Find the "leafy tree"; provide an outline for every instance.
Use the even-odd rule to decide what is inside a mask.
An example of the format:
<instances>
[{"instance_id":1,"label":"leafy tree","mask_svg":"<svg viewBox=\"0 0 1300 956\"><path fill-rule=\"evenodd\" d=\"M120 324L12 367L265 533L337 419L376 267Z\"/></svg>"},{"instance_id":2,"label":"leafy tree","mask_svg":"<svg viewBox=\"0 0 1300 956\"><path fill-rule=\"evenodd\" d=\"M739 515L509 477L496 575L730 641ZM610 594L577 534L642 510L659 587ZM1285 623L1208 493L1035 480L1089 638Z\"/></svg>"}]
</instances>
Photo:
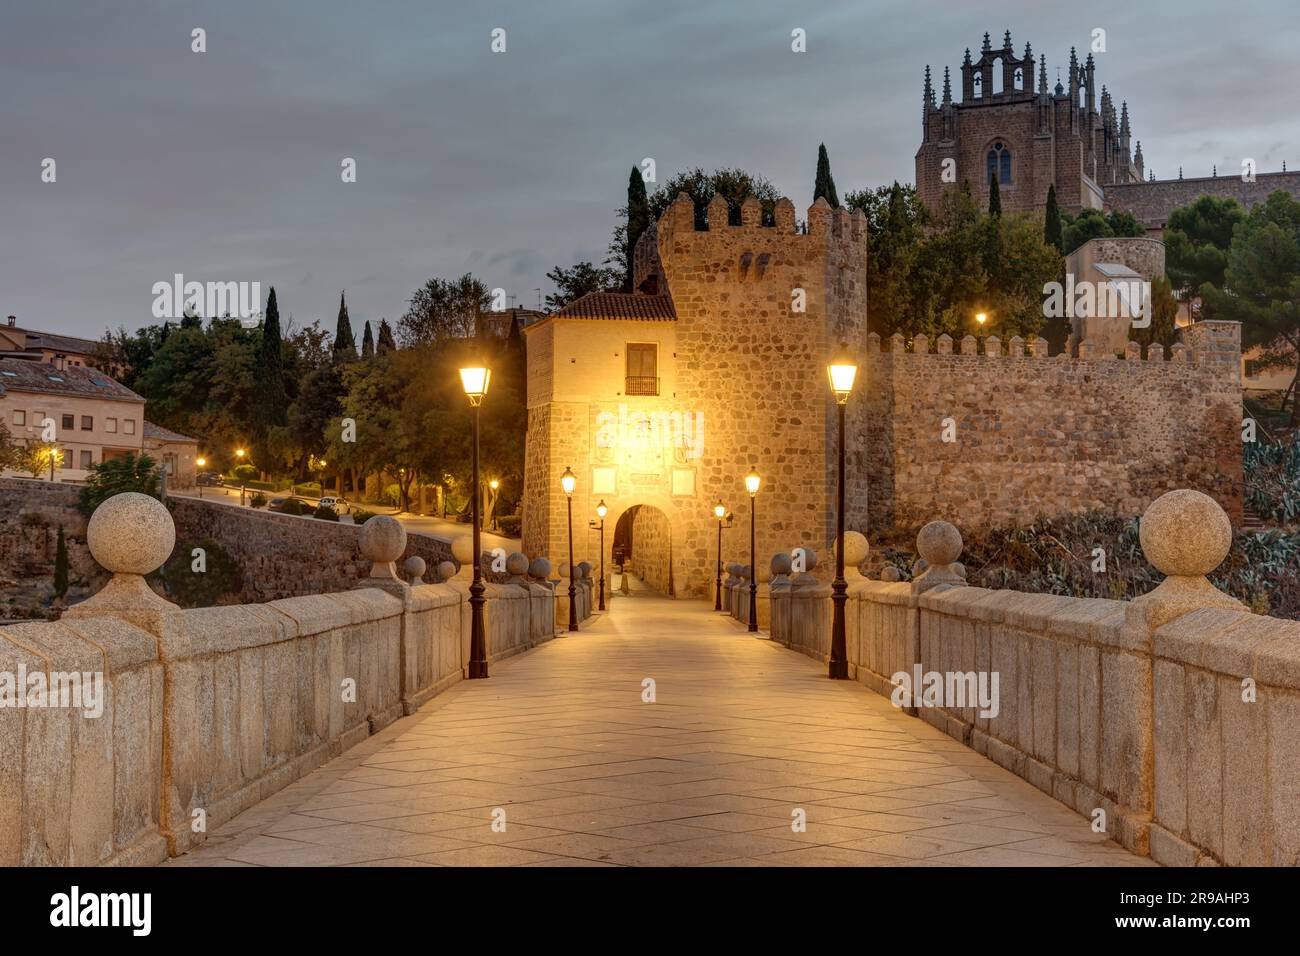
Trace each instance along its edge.
<instances>
[{"instance_id":1,"label":"leafy tree","mask_svg":"<svg viewBox=\"0 0 1300 956\"><path fill-rule=\"evenodd\" d=\"M634 279L634 254L636 245L641 236L650 225L650 208L644 178L639 168L634 166L631 171L628 181L625 235L625 249L622 267L624 272L623 291L628 292L634 291L632 286Z\"/></svg>"},{"instance_id":2,"label":"leafy tree","mask_svg":"<svg viewBox=\"0 0 1300 956\"><path fill-rule=\"evenodd\" d=\"M696 229L707 229L707 206L716 194L722 195L728 203L729 221L733 225L741 223L740 206L751 194L762 204L762 222L767 225L773 225L775 203L781 196L765 177L753 175L737 168L721 168L709 174L699 167L674 176L657 189L649 198L650 213L655 220L659 219L681 192L685 192L693 200Z\"/></svg>"},{"instance_id":3,"label":"leafy tree","mask_svg":"<svg viewBox=\"0 0 1300 956\"><path fill-rule=\"evenodd\" d=\"M431 343L453 338L467 338L477 334L481 315L488 307L490 298L485 284L468 273L455 280L430 279L412 296L406 312L398 322L398 332L404 345L409 346Z\"/></svg>"},{"instance_id":4,"label":"leafy tree","mask_svg":"<svg viewBox=\"0 0 1300 956\"><path fill-rule=\"evenodd\" d=\"M1044 223L1044 242L1064 254L1064 239L1062 229L1061 215L1057 201L1054 184L1050 184L1047 195Z\"/></svg>"},{"instance_id":5,"label":"leafy tree","mask_svg":"<svg viewBox=\"0 0 1300 956\"><path fill-rule=\"evenodd\" d=\"M1161 274L1151 282L1151 324L1144 328L1133 328L1129 337L1143 346L1144 354L1150 345L1159 343L1168 352L1177 341L1176 319L1178 307L1169 278Z\"/></svg>"},{"instance_id":6,"label":"leafy tree","mask_svg":"<svg viewBox=\"0 0 1300 956\"><path fill-rule=\"evenodd\" d=\"M913 285L920 247L930 218L913 185L902 186L896 180L893 185L848 193L845 198L845 206L863 211L867 218L869 235L867 281L868 316L870 328L885 338L897 331L913 334L920 329L917 324Z\"/></svg>"},{"instance_id":7,"label":"leafy tree","mask_svg":"<svg viewBox=\"0 0 1300 956\"><path fill-rule=\"evenodd\" d=\"M161 497L160 479L162 473L152 458L145 454L137 455L129 452L120 457L108 460L92 466L85 485L80 489L78 508L85 515L89 517L102 502L115 495L127 492L137 492L157 499Z\"/></svg>"},{"instance_id":8,"label":"leafy tree","mask_svg":"<svg viewBox=\"0 0 1300 956\"><path fill-rule=\"evenodd\" d=\"M4 423L0 422L0 472L7 468L16 470L20 469L23 459L23 446L19 445L13 437Z\"/></svg>"},{"instance_id":9,"label":"leafy tree","mask_svg":"<svg viewBox=\"0 0 1300 956\"><path fill-rule=\"evenodd\" d=\"M1123 237L1142 237L1146 232L1131 212L1117 211L1108 214L1093 208L1084 208L1077 217L1072 217L1067 213L1062 212L1064 247L1066 254L1071 253L1088 241L1094 238Z\"/></svg>"},{"instance_id":10,"label":"leafy tree","mask_svg":"<svg viewBox=\"0 0 1300 956\"><path fill-rule=\"evenodd\" d=\"M547 273L547 277L556 287L556 291L546 296L546 305L548 309L557 310L578 298L591 292L616 291L620 286L621 278L617 269L606 267L595 267L588 261L582 261L567 269L557 266Z\"/></svg>"},{"instance_id":11,"label":"leafy tree","mask_svg":"<svg viewBox=\"0 0 1300 956\"><path fill-rule=\"evenodd\" d=\"M819 147L815 176L814 195L814 202L819 198L825 198L828 204L833 208L839 208L840 205L835 185L830 169L828 154L823 142Z\"/></svg>"},{"instance_id":12,"label":"leafy tree","mask_svg":"<svg viewBox=\"0 0 1300 956\"><path fill-rule=\"evenodd\" d=\"M356 346L345 299L345 293L341 292L340 305L336 322L336 332L333 347L334 359L336 363L350 362L357 359Z\"/></svg>"},{"instance_id":13,"label":"leafy tree","mask_svg":"<svg viewBox=\"0 0 1300 956\"><path fill-rule=\"evenodd\" d=\"M1001 216L1001 206L999 186L996 175L991 172L989 184L989 215L996 218Z\"/></svg>"},{"instance_id":14,"label":"leafy tree","mask_svg":"<svg viewBox=\"0 0 1300 956\"><path fill-rule=\"evenodd\" d=\"M61 524L57 531L56 554L53 574L54 598L61 598L66 594L69 584L69 557L63 528Z\"/></svg>"},{"instance_id":15,"label":"leafy tree","mask_svg":"<svg viewBox=\"0 0 1300 956\"><path fill-rule=\"evenodd\" d=\"M1185 295L1197 293L1206 282L1223 289L1233 232L1246 218L1246 212L1236 199L1204 195L1187 205L1177 208L1170 213L1162 236L1166 249L1166 270L1175 288Z\"/></svg>"},{"instance_id":16,"label":"leafy tree","mask_svg":"<svg viewBox=\"0 0 1300 956\"><path fill-rule=\"evenodd\" d=\"M55 445L29 440L20 451L17 465L18 469L31 474L34 479L50 475L52 471L62 467L64 460L64 452Z\"/></svg>"},{"instance_id":17,"label":"leafy tree","mask_svg":"<svg viewBox=\"0 0 1300 956\"><path fill-rule=\"evenodd\" d=\"M365 359L373 358L375 347L371 326L369 320L365 320L361 353L361 357Z\"/></svg>"},{"instance_id":18,"label":"leafy tree","mask_svg":"<svg viewBox=\"0 0 1300 956\"><path fill-rule=\"evenodd\" d=\"M1291 391L1300 377L1300 203L1279 189L1254 208L1234 230L1224 273L1224 289L1218 289L1211 283L1203 284L1202 291L1207 309L1213 316L1242 322L1243 346L1263 346L1265 366L1280 366L1295 370ZM1291 424L1300 427L1300 402L1293 402Z\"/></svg>"},{"instance_id":19,"label":"leafy tree","mask_svg":"<svg viewBox=\"0 0 1300 956\"><path fill-rule=\"evenodd\" d=\"M397 348L392 329L385 319L381 319L376 350L378 354L395 351Z\"/></svg>"}]
</instances>

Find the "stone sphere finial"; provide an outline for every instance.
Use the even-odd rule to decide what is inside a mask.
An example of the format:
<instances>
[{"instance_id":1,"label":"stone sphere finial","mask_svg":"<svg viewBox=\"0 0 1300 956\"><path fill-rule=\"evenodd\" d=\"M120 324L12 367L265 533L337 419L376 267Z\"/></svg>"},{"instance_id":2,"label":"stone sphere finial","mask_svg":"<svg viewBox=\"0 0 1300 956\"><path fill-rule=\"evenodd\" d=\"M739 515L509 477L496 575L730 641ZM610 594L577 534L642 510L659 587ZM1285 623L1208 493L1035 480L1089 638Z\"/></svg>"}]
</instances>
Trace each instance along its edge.
<instances>
[{"instance_id":1,"label":"stone sphere finial","mask_svg":"<svg viewBox=\"0 0 1300 956\"><path fill-rule=\"evenodd\" d=\"M541 580L545 580L549 579L552 572L552 566L550 560L544 557L538 557L533 559L528 568L529 574L534 578Z\"/></svg>"},{"instance_id":2,"label":"stone sphere finial","mask_svg":"<svg viewBox=\"0 0 1300 956\"><path fill-rule=\"evenodd\" d=\"M590 577L592 567L590 563L586 561L581 561L576 566L577 577L580 579L585 579Z\"/></svg>"},{"instance_id":3,"label":"stone sphere finial","mask_svg":"<svg viewBox=\"0 0 1300 956\"><path fill-rule=\"evenodd\" d=\"M892 565L887 565L881 570L880 581L894 583L901 581L902 576L900 570L896 567Z\"/></svg>"},{"instance_id":4,"label":"stone sphere finial","mask_svg":"<svg viewBox=\"0 0 1300 956\"><path fill-rule=\"evenodd\" d=\"M175 526L170 512L159 500L138 492L127 492L110 497L98 506L89 520L87 528L87 542L92 556L106 570L113 573L145 575L153 572L164 564L174 548L176 539Z\"/></svg>"},{"instance_id":5,"label":"stone sphere finial","mask_svg":"<svg viewBox=\"0 0 1300 956\"><path fill-rule=\"evenodd\" d=\"M927 563L927 568L951 564L960 557L963 547L962 538L957 528L947 521L935 520L925 525L917 535L917 549L921 556Z\"/></svg>"},{"instance_id":6,"label":"stone sphere finial","mask_svg":"<svg viewBox=\"0 0 1300 956\"><path fill-rule=\"evenodd\" d=\"M1198 491L1181 489L1168 492L1152 502L1139 521L1139 538L1142 549L1149 562L1158 570L1168 576L1206 576L1220 565L1232 547L1232 527L1228 516L1214 499Z\"/></svg>"},{"instance_id":7,"label":"stone sphere finial","mask_svg":"<svg viewBox=\"0 0 1300 956\"><path fill-rule=\"evenodd\" d=\"M457 563L463 567L472 563L473 555L473 544L472 537L468 535L462 535L453 539L451 546L452 554Z\"/></svg>"},{"instance_id":8,"label":"stone sphere finial","mask_svg":"<svg viewBox=\"0 0 1300 956\"><path fill-rule=\"evenodd\" d=\"M771 563L771 573L774 575L787 575L791 572L792 566L792 561L791 556L787 553L777 553L772 556Z\"/></svg>"},{"instance_id":9,"label":"stone sphere finial","mask_svg":"<svg viewBox=\"0 0 1300 956\"><path fill-rule=\"evenodd\" d=\"M817 567L818 561L818 555L815 549L807 547L795 548L793 552L801 552L803 557L803 565L805 573L810 573Z\"/></svg>"},{"instance_id":10,"label":"stone sphere finial","mask_svg":"<svg viewBox=\"0 0 1300 956\"><path fill-rule=\"evenodd\" d=\"M438 563L436 570L437 578L440 583L450 580L456 573L456 566L454 562L449 560L445 560Z\"/></svg>"},{"instance_id":11,"label":"stone sphere finial","mask_svg":"<svg viewBox=\"0 0 1300 956\"><path fill-rule=\"evenodd\" d=\"M427 570L427 565L424 559L417 555L411 555L405 561L403 565L403 571L409 582L413 584L418 584L423 583L423 576Z\"/></svg>"},{"instance_id":12,"label":"stone sphere finial","mask_svg":"<svg viewBox=\"0 0 1300 956\"><path fill-rule=\"evenodd\" d=\"M521 576L527 574L529 567L529 562L527 556L520 552L513 552L507 557L506 564L506 571L510 574L516 576Z\"/></svg>"},{"instance_id":13,"label":"stone sphere finial","mask_svg":"<svg viewBox=\"0 0 1300 956\"><path fill-rule=\"evenodd\" d=\"M407 542L407 534L403 525L392 516L378 515L366 521L362 526L360 538L360 547L364 557L376 564L394 563L405 550Z\"/></svg>"},{"instance_id":14,"label":"stone sphere finial","mask_svg":"<svg viewBox=\"0 0 1300 956\"><path fill-rule=\"evenodd\" d=\"M869 553L869 542L865 535L856 531L844 531L844 562L847 567L857 568L866 560Z\"/></svg>"}]
</instances>

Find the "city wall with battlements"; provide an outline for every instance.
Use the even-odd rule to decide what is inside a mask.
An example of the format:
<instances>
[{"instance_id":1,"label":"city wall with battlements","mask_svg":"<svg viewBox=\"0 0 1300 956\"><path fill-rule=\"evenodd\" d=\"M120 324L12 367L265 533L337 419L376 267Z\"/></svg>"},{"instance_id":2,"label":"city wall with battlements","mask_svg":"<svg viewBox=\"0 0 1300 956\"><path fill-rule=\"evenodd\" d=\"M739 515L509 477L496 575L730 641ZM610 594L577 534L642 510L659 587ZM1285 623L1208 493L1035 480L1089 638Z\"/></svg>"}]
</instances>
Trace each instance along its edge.
<instances>
[{"instance_id":1,"label":"city wall with battlements","mask_svg":"<svg viewBox=\"0 0 1300 956\"><path fill-rule=\"evenodd\" d=\"M1037 518L1091 510L1134 517L1163 492L1180 487L1200 490L1214 498L1237 523L1242 517L1242 417L1238 325L1204 321L1184 331L1168 357L1160 346L1151 346L1144 359L1139 345L1130 342L1124 358L1099 355L1084 341L1077 356L1046 357L1046 341L984 339L982 352L974 336L956 344L945 335L932 344L919 335L908 350L901 335L883 343L870 336L860 377L868 415L849 443L849 469L867 475L867 505L849 510L849 528L910 527L939 516L969 529L1026 524Z\"/></svg>"}]
</instances>

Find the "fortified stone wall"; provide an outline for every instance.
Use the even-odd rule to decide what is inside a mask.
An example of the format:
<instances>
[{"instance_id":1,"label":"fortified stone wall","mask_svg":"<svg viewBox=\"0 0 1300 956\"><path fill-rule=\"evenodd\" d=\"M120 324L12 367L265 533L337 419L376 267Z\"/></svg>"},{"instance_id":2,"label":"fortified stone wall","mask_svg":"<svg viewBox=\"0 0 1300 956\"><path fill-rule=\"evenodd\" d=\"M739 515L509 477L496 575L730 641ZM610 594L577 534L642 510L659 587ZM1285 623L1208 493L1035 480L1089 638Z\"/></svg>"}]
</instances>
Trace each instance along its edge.
<instances>
[{"instance_id":1,"label":"fortified stone wall","mask_svg":"<svg viewBox=\"0 0 1300 956\"><path fill-rule=\"evenodd\" d=\"M633 568L646 585L663 594L674 595L672 572L672 548L671 531L666 514L651 506L641 506L637 510L633 520Z\"/></svg>"},{"instance_id":2,"label":"fortified stone wall","mask_svg":"<svg viewBox=\"0 0 1300 956\"><path fill-rule=\"evenodd\" d=\"M761 227L757 200L742 207L742 225L730 226L720 200L710 207L708 231L695 231L691 201L678 199L658 223L659 250L677 313L677 402L703 413L706 451L697 465L696 498L677 517L683 532L680 564L675 568L678 593L701 597L711 593L716 531L710 508L719 499L735 512L737 524L748 524L751 505L742 481L751 466L764 478L757 502L758 552L802 546L820 547L828 540L833 519L835 403L827 385L826 364L841 342L860 349L866 333L866 226L864 217L818 203L809 209L807 235L796 233L793 204L783 199L775 205L775 227ZM806 312L791 309L797 289L806 297ZM849 495L866 494L860 477L854 475Z\"/></svg>"},{"instance_id":3,"label":"fortified stone wall","mask_svg":"<svg viewBox=\"0 0 1300 956\"><path fill-rule=\"evenodd\" d=\"M1053 357L1030 355L1016 338L1005 353L995 337L985 340L991 354L951 354L952 342L942 336L932 354L923 336L914 341L915 352L905 352L902 336L894 336L889 351L877 351L873 336L861 374L868 410L867 423L851 441L851 466L865 470L871 495L866 510L851 506L847 523L855 529L914 525L940 516L967 529L1022 524L1039 517L1093 510L1134 517L1163 492L1182 486L1211 494L1237 523L1242 517L1241 397L1238 327L1232 323L1198 324L1194 349L1176 345L1171 360L1159 360L1157 346L1144 361L1131 342L1128 359ZM968 337L961 351L973 353L976 340ZM954 441L943 441L948 418Z\"/></svg>"},{"instance_id":4,"label":"fortified stone wall","mask_svg":"<svg viewBox=\"0 0 1300 956\"><path fill-rule=\"evenodd\" d=\"M1158 235L1162 230L1172 210L1192 202L1203 194L1235 199L1248 209L1265 200L1273 191L1280 190L1300 199L1300 172L1258 173L1254 182L1243 182L1238 168L1221 176L1107 185L1105 191L1107 204L1111 209L1131 211L1150 233Z\"/></svg>"}]
</instances>

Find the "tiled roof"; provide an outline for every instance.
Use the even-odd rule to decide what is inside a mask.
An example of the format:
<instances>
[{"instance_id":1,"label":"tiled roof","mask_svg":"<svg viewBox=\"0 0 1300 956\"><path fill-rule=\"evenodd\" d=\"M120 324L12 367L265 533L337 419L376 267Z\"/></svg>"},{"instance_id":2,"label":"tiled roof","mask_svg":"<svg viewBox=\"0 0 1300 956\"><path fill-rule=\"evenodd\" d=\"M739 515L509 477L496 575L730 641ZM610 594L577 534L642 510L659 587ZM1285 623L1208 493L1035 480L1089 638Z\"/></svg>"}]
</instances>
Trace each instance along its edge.
<instances>
[{"instance_id":1,"label":"tiled roof","mask_svg":"<svg viewBox=\"0 0 1300 956\"><path fill-rule=\"evenodd\" d=\"M0 393L6 391L46 393L144 403L143 398L97 369L80 366L71 366L61 369L41 361L12 358L0 358Z\"/></svg>"},{"instance_id":2,"label":"tiled roof","mask_svg":"<svg viewBox=\"0 0 1300 956\"><path fill-rule=\"evenodd\" d=\"M67 352L83 354L91 354L98 343L96 341L79 337L57 334L11 326L3 326L3 330L28 349L45 348L60 352Z\"/></svg>"},{"instance_id":3,"label":"tiled roof","mask_svg":"<svg viewBox=\"0 0 1300 956\"><path fill-rule=\"evenodd\" d=\"M191 443L197 444L198 440L169 430L146 420L143 427L143 438L169 442Z\"/></svg>"},{"instance_id":4,"label":"tiled roof","mask_svg":"<svg viewBox=\"0 0 1300 956\"><path fill-rule=\"evenodd\" d=\"M649 295L637 293L592 292L572 301L556 314L562 317L605 319L674 320L676 315L669 295Z\"/></svg>"}]
</instances>

